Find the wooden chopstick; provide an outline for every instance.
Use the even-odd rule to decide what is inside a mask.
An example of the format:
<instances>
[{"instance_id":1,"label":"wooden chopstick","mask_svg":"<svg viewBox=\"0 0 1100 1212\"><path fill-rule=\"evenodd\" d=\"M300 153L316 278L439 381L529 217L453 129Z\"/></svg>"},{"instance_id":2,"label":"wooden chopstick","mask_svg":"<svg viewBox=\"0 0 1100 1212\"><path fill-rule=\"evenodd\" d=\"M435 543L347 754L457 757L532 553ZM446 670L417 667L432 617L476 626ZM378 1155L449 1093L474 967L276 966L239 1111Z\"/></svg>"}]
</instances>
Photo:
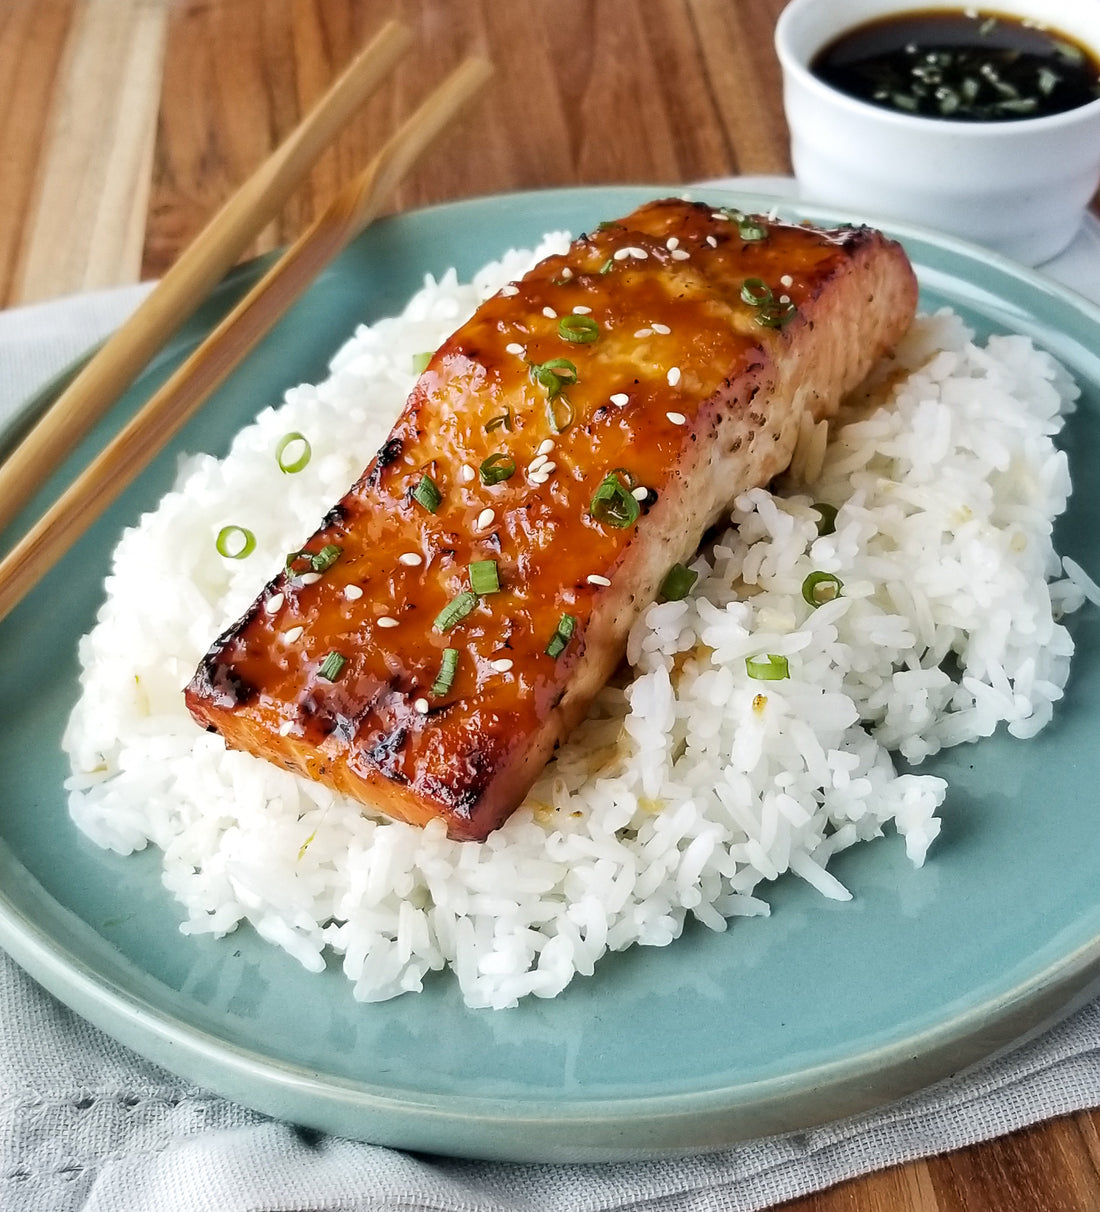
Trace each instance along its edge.
<instances>
[{"instance_id":1,"label":"wooden chopstick","mask_svg":"<svg viewBox=\"0 0 1100 1212\"><path fill-rule=\"evenodd\" d=\"M375 218L388 194L492 72L486 60L470 59L449 75L386 143L362 174L343 189L315 222L223 320L0 563L0 619L4 618L175 434L298 297L326 264Z\"/></svg>"},{"instance_id":2,"label":"wooden chopstick","mask_svg":"<svg viewBox=\"0 0 1100 1212\"><path fill-rule=\"evenodd\" d=\"M297 127L218 212L137 309L107 341L0 466L0 531L4 530L50 474L105 413L155 353L240 258L261 230L272 220L349 119L384 80L413 41L408 27L390 20L340 75Z\"/></svg>"}]
</instances>

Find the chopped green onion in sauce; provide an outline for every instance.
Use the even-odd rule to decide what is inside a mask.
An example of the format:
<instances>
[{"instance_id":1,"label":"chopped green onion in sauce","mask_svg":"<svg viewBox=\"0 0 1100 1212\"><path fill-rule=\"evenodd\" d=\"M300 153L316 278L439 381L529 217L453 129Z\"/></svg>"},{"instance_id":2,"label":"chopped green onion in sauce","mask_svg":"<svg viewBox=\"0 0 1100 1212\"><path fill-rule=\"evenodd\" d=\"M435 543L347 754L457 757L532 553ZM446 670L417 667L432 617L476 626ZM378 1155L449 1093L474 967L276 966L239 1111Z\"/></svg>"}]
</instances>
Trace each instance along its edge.
<instances>
[{"instance_id":1,"label":"chopped green onion in sauce","mask_svg":"<svg viewBox=\"0 0 1100 1212\"><path fill-rule=\"evenodd\" d=\"M435 483L429 475L424 474L414 489L412 495L414 500L428 512L433 514L437 512L438 508L442 501L442 495Z\"/></svg>"},{"instance_id":2,"label":"chopped green onion in sauce","mask_svg":"<svg viewBox=\"0 0 1100 1212\"><path fill-rule=\"evenodd\" d=\"M762 326L772 328L781 328L797 314L797 309L791 301L783 296L777 300L771 288L759 278L749 278L743 282L740 293L742 300L756 309L755 320Z\"/></svg>"},{"instance_id":3,"label":"chopped green onion in sauce","mask_svg":"<svg viewBox=\"0 0 1100 1212\"><path fill-rule=\"evenodd\" d=\"M624 529L634 523L640 515L641 509L640 504L632 493L630 483L624 483L621 477L626 476L630 482L634 479L625 469L617 469L607 474L593 496L590 506L590 515L600 522L618 529Z\"/></svg>"},{"instance_id":4,"label":"chopped green onion in sauce","mask_svg":"<svg viewBox=\"0 0 1100 1212\"><path fill-rule=\"evenodd\" d=\"M472 561L468 568L471 589L476 594L481 595L498 592L500 588L499 574L497 562L493 560Z\"/></svg>"},{"instance_id":5,"label":"chopped green onion in sauce","mask_svg":"<svg viewBox=\"0 0 1100 1212\"><path fill-rule=\"evenodd\" d=\"M751 306L758 307L765 306L773 301L773 293L770 287L761 279L754 276L743 281L740 293L742 300Z\"/></svg>"},{"instance_id":6,"label":"chopped green onion in sauce","mask_svg":"<svg viewBox=\"0 0 1100 1212\"><path fill-rule=\"evenodd\" d=\"M565 387L575 384L578 379L577 367L572 361L562 358L555 358L542 363L529 365L529 373L531 380L545 388L551 400L561 393Z\"/></svg>"},{"instance_id":7,"label":"chopped green onion in sauce","mask_svg":"<svg viewBox=\"0 0 1100 1212\"><path fill-rule=\"evenodd\" d=\"M288 433L282 437L276 448L276 460L281 471L286 474L294 474L300 472L309 464L312 452L311 445L304 435L297 431Z\"/></svg>"},{"instance_id":8,"label":"chopped green onion in sauce","mask_svg":"<svg viewBox=\"0 0 1100 1212\"><path fill-rule=\"evenodd\" d=\"M559 335L562 339L572 343L583 344L593 343L599 338L599 324L589 316L578 314L570 314L559 319L558 328Z\"/></svg>"},{"instance_id":9,"label":"chopped green onion in sauce","mask_svg":"<svg viewBox=\"0 0 1100 1212\"><path fill-rule=\"evenodd\" d=\"M482 483L489 486L500 483L510 478L516 472L516 462L512 456L501 452L497 452L489 456L480 464L479 475Z\"/></svg>"},{"instance_id":10,"label":"chopped green onion in sauce","mask_svg":"<svg viewBox=\"0 0 1100 1212\"><path fill-rule=\"evenodd\" d=\"M328 681L337 681L345 666L347 658L333 649L326 654L318 670L318 675Z\"/></svg>"},{"instance_id":11,"label":"chopped green onion in sauce","mask_svg":"<svg viewBox=\"0 0 1100 1212\"><path fill-rule=\"evenodd\" d=\"M555 631L545 649L546 654L555 659L562 653L570 641L575 631L577 619L568 613L563 613Z\"/></svg>"},{"instance_id":12,"label":"chopped green onion in sauce","mask_svg":"<svg viewBox=\"0 0 1100 1212\"><path fill-rule=\"evenodd\" d=\"M789 677L789 665L786 656L772 654L768 654L763 657L746 657L745 662L746 672L749 677L757 680L774 681L783 680Z\"/></svg>"},{"instance_id":13,"label":"chopped green onion in sauce","mask_svg":"<svg viewBox=\"0 0 1100 1212\"><path fill-rule=\"evenodd\" d=\"M473 611L478 601L478 594L469 590L460 593L447 604L439 613L434 621L433 626L436 631L445 632L449 630Z\"/></svg>"},{"instance_id":14,"label":"chopped green onion in sauce","mask_svg":"<svg viewBox=\"0 0 1100 1212\"><path fill-rule=\"evenodd\" d=\"M659 594L660 600L664 602L677 601L684 599L694 586L698 578L698 572L689 568L682 564L678 563L672 566L664 578L660 587Z\"/></svg>"},{"instance_id":15,"label":"chopped green onion in sauce","mask_svg":"<svg viewBox=\"0 0 1100 1212\"><path fill-rule=\"evenodd\" d=\"M492 418L485 424L484 428L486 432L492 432L497 429L502 427L511 433L513 425L511 409L507 409L504 413L497 415Z\"/></svg>"},{"instance_id":16,"label":"chopped green onion in sauce","mask_svg":"<svg viewBox=\"0 0 1100 1212\"><path fill-rule=\"evenodd\" d=\"M547 423L554 434L560 434L569 428L575 418L575 414L572 404L565 395L559 394L548 398L546 406Z\"/></svg>"},{"instance_id":17,"label":"chopped green onion in sauce","mask_svg":"<svg viewBox=\"0 0 1100 1212\"><path fill-rule=\"evenodd\" d=\"M218 552L222 557L230 559L244 559L254 551L256 546L256 539L254 533L249 529L236 525L228 525L221 528L217 536L215 545Z\"/></svg>"},{"instance_id":18,"label":"chopped green onion in sauce","mask_svg":"<svg viewBox=\"0 0 1100 1212\"><path fill-rule=\"evenodd\" d=\"M822 571L815 571L808 575L804 580L801 588L802 596L807 603L816 608L840 596L844 583L834 574Z\"/></svg>"},{"instance_id":19,"label":"chopped green onion in sauce","mask_svg":"<svg viewBox=\"0 0 1100 1212\"><path fill-rule=\"evenodd\" d=\"M334 565L342 554L343 549L335 544L327 544L316 553L305 549L289 553L286 557L285 564L285 571L294 575L306 572L323 572Z\"/></svg>"},{"instance_id":20,"label":"chopped green onion in sauce","mask_svg":"<svg viewBox=\"0 0 1100 1212\"><path fill-rule=\"evenodd\" d=\"M457 669L459 657L459 650L454 648L445 648L442 653L440 669L431 688L432 696L440 696L446 694L450 689L453 683Z\"/></svg>"}]
</instances>

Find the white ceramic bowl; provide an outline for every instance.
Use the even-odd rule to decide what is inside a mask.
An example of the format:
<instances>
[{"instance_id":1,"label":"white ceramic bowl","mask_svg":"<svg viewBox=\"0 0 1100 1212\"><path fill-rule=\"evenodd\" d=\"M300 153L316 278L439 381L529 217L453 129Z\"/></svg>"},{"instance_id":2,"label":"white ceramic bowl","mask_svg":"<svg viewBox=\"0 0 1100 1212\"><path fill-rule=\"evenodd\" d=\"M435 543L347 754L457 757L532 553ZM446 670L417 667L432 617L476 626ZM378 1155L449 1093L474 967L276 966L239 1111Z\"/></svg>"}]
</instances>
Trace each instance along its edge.
<instances>
[{"instance_id":1,"label":"white ceramic bowl","mask_svg":"<svg viewBox=\"0 0 1100 1212\"><path fill-rule=\"evenodd\" d=\"M1033 266L1062 252L1079 230L1087 205L1100 183L1100 99L1059 115L1003 122L956 122L905 114L854 99L824 84L808 70L816 53L841 33L867 21L906 11L965 7L950 0L792 0L779 17L775 43L783 75L785 108L791 136L792 163L804 199L910 221L968 238ZM1096 51L1100 46L1100 0L990 0L991 12L1040 20Z\"/></svg>"}]
</instances>

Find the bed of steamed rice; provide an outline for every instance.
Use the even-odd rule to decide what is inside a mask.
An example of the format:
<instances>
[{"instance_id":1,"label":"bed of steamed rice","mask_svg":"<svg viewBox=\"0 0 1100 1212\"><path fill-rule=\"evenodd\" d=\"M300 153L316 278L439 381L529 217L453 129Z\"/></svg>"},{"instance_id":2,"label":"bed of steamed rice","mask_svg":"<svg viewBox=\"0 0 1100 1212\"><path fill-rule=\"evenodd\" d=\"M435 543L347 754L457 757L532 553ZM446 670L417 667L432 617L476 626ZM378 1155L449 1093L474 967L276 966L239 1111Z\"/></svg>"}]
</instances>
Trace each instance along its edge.
<instances>
[{"instance_id":1,"label":"bed of steamed rice","mask_svg":"<svg viewBox=\"0 0 1100 1212\"><path fill-rule=\"evenodd\" d=\"M628 675L615 681L512 818L483 844L449 842L439 826L420 829L371 817L330 792L196 730L180 692L212 638L234 619L380 447L412 384L414 356L437 345L486 296L523 271L533 254L513 252L466 284L428 279L402 315L361 329L339 352L324 383L296 388L239 434L225 460L199 455L182 462L177 488L120 539L95 628L81 641L82 691L66 732L72 819L96 843L126 854L152 843L163 852L163 882L185 909L184 932L227 933L244 921L314 971L335 951L358 999L377 1000L420 989L429 971L451 968L469 1005L507 1007L526 995L554 996L611 950L672 942L690 916L719 931L734 917L769 912L761 885L789 871L835 899L850 895L826 868L837 851L894 829L917 865L938 833L943 779L896 771L892 751L912 761L1003 727L1025 739L1048 722L1067 678L1072 642L1058 619L1096 588L1082 575L1066 580L1050 536L1070 490L1067 462L1053 442L1076 391L1062 368L1020 336L994 337L981 347L949 312L919 319L884 381L830 444L812 488L745 492L732 507L729 526L692 564L701 576L690 599L650 606L630 634ZM298 475L280 473L274 447L291 430L307 435L314 457ZM220 558L214 538L229 523L253 530L257 549L245 560ZM833 572L844 584L838 598L813 609L800 592L810 571ZM785 657L789 677L766 682L749 677L745 658ZM820 535L816 501L838 507L834 533ZM554 236L534 256L564 244Z\"/></svg>"}]
</instances>

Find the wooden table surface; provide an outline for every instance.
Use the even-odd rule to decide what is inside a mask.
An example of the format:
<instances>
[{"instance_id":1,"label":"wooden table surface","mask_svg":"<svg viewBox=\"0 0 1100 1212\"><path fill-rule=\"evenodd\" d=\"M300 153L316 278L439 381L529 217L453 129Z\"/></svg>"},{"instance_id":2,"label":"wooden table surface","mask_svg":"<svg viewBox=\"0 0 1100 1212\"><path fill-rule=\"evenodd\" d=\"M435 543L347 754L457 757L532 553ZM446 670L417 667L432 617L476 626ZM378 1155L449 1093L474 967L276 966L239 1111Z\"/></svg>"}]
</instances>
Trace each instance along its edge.
<instances>
[{"instance_id":1,"label":"wooden table surface","mask_svg":"<svg viewBox=\"0 0 1100 1212\"><path fill-rule=\"evenodd\" d=\"M621 182L683 183L730 174L786 174L790 168L772 33L782 0L347 0L2 0L0 10L0 143L0 304L6 306L160 275L228 195L294 125L357 48L391 15L409 23L419 46L362 113L251 252L278 246L296 235L445 70L473 49L487 52L498 68L490 87L391 201L395 211L481 194L548 186ZM785 1206L798 1212L1044 1212L1100 1209L1100 1113L1081 1113L978 1146L869 1176Z\"/></svg>"}]
</instances>

